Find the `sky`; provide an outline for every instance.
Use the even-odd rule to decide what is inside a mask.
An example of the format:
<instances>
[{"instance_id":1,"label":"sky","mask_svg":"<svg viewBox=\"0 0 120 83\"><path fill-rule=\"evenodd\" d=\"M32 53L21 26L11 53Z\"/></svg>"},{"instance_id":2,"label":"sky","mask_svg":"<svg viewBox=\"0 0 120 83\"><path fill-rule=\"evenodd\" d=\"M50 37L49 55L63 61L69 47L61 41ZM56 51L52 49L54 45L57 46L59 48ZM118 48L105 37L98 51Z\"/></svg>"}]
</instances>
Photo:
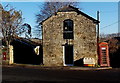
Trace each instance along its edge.
<instances>
[{"instance_id":1,"label":"sky","mask_svg":"<svg viewBox=\"0 0 120 83\"><path fill-rule=\"evenodd\" d=\"M100 11L100 33L102 34L106 34L117 33L118 31L118 2L80 2L78 8L80 8L80 10L92 17L96 19L97 17L96 15L97 11ZM38 13L40 12L38 11L42 8L42 4L45 2L2 2L3 7L8 4L10 4L12 6L17 10L21 10L23 15L23 18L25 18L24 23L27 23L31 25L32 29L33 32L34 30L34 29L37 24L35 23L36 19L35 15ZM35 33L32 33L34 38L35 37L37 37L33 34Z\"/></svg>"}]
</instances>

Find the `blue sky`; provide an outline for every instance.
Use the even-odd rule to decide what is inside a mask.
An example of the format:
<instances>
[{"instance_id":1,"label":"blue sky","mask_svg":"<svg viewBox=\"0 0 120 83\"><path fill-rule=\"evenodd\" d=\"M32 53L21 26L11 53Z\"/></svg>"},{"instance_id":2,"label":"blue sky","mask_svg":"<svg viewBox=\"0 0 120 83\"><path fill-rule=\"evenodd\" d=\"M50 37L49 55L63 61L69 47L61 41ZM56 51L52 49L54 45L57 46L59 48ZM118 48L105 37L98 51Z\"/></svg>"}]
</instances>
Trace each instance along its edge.
<instances>
[{"instance_id":1,"label":"blue sky","mask_svg":"<svg viewBox=\"0 0 120 83\"><path fill-rule=\"evenodd\" d=\"M93 2L95 3L91 2L86 2L88 3L81 3L80 6L84 12L93 17L96 18L96 11L98 11L99 9L100 13L100 33L108 34L113 33L119 32L118 31L118 23L114 24L116 22L118 22L118 3L116 2L95 2L97 3ZM112 26L109 26L110 25Z\"/></svg>"},{"instance_id":2,"label":"blue sky","mask_svg":"<svg viewBox=\"0 0 120 83\"><path fill-rule=\"evenodd\" d=\"M118 32L118 22L117 24L118 20L118 2L81 2L78 7L82 9L80 10L87 14L93 17L94 18L96 18L96 13L99 9L100 13L100 33L109 34ZM35 14L37 14L38 13L40 8L39 6L41 6L42 9L42 3L44 2L2 2L3 7L4 6L9 3L11 6L15 7L16 10L21 10L23 14L23 18L25 18L24 22L30 24L32 27L32 29L33 31L36 25L35 20L36 19Z\"/></svg>"}]
</instances>

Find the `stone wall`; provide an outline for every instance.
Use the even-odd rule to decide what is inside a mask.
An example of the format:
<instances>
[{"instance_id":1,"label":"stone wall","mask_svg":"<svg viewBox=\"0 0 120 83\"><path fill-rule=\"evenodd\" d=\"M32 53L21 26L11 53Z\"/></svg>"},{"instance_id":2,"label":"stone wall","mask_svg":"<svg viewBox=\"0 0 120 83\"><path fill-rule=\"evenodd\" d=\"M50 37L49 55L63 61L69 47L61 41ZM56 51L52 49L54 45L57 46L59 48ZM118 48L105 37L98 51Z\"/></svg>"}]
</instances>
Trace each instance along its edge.
<instances>
[{"instance_id":1,"label":"stone wall","mask_svg":"<svg viewBox=\"0 0 120 83\"><path fill-rule=\"evenodd\" d=\"M0 64L2 64L2 38L0 37ZM1 31L1 26L2 14L2 7L0 3L0 29ZM0 31L0 36L2 35Z\"/></svg>"},{"instance_id":2,"label":"stone wall","mask_svg":"<svg viewBox=\"0 0 120 83\"><path fill-rule=\"evenodd\" d=\"M9 64L13 64L14 63L13 50L13 46L11 45L9 45Z\"/></svg>"},{"instance_id":3,"label":"stone wall","mask_svg":"<svg viewBox=\"0 0 120 83\"><path fill-rule=\"evenodd\" d=\"M73 46L74 52L74 61L76 61L85 57L91 57L95 58L97 64L97 45L96 40L96 24L93 23L93 21L87 18L86 17L79 14L79 15L75 12L58 12L57 15L54 15L48 19L43 22L43 53L43 61L44 65L49 66L63 66L64 62L63 49L63 45L64 45L66 41L63 38L63 22L65 19L69 19L73 20L74 24L74 39L72 40L70 40L70 42Z\"/></svg>"},{"instance_id":4,"label":"stone wall","mask_svg":"<svg viewBox=\"0 0 120 83\"><path fill-rule=\"evenodd\" d=\"M0 3L0 30L1 31L1 27L2 15L2 5ZM1 37L2 33L0 31L0 35Z\"/></svg>"}]
</instances>

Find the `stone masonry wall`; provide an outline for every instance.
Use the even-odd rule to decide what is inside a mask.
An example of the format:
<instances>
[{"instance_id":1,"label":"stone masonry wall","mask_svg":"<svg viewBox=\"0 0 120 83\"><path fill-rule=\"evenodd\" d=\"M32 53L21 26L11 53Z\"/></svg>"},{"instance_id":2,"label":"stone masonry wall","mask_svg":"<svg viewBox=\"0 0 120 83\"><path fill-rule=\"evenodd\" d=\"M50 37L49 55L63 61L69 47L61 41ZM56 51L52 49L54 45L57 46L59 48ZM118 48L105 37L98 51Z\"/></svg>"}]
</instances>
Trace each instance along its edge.
<instances>
[{"instance_id":1,"label":"stone masonry wall","mask_svg":"<svg viewBox=\"0 0 120 83\"><path fill-rule=\"evenodd\" d=\"M93 23L93 21L85 17L86 16L79 15L75 12L58 12L57 15L54 15L45 21L43 23L43 61L44 65L49 66L63 66L64 62L63 50L63 46L61 46L65 44L65 40L63 38L63 22L65 19L69 19L73 20L74 24L74 39L69 41L71 42L69 43L73 44L74 54L74 61L76 61L82 58L87 57L91 57L95 58L97 64L97 53L96 32L96 24Z\"/></svg>"}]
</instances>

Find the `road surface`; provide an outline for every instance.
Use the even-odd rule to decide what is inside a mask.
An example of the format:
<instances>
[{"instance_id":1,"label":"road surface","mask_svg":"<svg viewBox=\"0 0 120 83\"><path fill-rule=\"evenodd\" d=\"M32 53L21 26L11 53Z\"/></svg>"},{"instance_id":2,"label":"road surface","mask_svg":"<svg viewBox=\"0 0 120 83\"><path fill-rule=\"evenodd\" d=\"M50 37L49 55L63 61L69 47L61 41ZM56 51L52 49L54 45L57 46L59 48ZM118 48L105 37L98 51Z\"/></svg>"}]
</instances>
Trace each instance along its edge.
<instances>
[{"instance_id":1,"label":"road surface","mask_svg":"<svg viewBox=\"0 0 120 83\"><path fill-rule=\"evenodd\" d=\"M84 70L77 70L61 69L55 69L33 68L16 67L3 67L2 70L2 83L120 83L120 69L116 68L117 69L101 70L88 70L86 71L87 70L82 71Z\"/></svg>"}]
</instances>

